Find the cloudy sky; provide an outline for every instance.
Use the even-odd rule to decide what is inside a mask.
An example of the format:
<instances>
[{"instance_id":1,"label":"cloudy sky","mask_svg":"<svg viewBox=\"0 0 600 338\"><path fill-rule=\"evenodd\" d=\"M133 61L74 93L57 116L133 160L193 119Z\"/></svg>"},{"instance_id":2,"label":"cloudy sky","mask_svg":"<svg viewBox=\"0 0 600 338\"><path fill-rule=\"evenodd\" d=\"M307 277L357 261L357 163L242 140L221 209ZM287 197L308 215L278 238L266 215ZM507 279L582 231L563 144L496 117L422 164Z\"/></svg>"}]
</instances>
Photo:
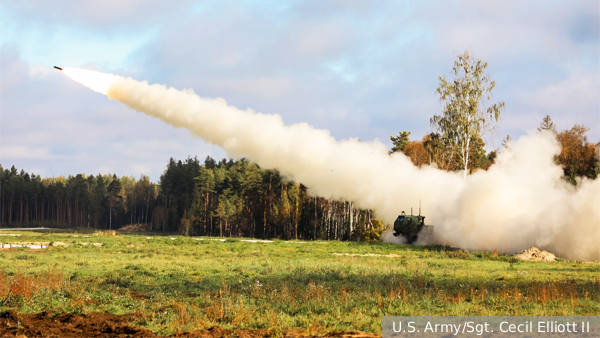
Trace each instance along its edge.
<instances>
[{"instance_id":1,"label":"cloudy sky","mask_svg":"<svg viewBox=\"0 0 600 338\"><path fill-rule=\"evenodd\" d=\"M456 55L470 48L475 56L488 62L489 75L497 82L493 100L507 103L500 125L500 135L488 142L488 149L497 148L506 134L516 138L537 127L542 117L549 113L561 131L577 123L589 126L589 141L600 142L599 1L399 1L320 0L310 1L166 1L118 0L84 1L3 0L0 6L0 164L48 176L87 174L149 175L156 182L170 157L181 159L191 156L223 158L224 151L192 136L187 130L177 129L128 108L69 80L51 66L72 66L114 73L182 89L191 88L202 97L222 97L238 108L282 115L286 124L304 122L329 131L339 140L357 136L364 140L378 139L391 146L390 136L407 129L413 139L420 139L430 130L429 119L443 110L435 92L440 74L449 76Z\"/></svg>"}]
</instances>

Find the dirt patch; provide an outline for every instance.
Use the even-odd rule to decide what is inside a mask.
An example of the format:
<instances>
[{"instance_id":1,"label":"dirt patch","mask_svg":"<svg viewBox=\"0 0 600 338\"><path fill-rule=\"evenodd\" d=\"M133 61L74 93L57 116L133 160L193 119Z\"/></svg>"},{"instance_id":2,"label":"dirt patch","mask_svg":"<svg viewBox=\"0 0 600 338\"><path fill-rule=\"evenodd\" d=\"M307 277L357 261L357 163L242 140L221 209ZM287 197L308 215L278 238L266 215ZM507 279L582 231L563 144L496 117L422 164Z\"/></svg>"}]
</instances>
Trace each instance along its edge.
<instances>
[{"instance_id":1,"label":"dirt patch","mask_svg":"<svg viewBox=\"0 0 600 338\"><path fill-rule=\"evenodd\" d=\"M380 338L382 335L356 331L340 331L332 332L323 336L307 335L306 331L301 329L295 329L279 330L282 332L275 332L267 330L255 330L247 329L237 330L225 329L218 326L214 326L206 330L190 332L178 333L171 337L184 338L206 338L229 337L254 338L273 337L284 337L288 338L297 337L301 337L305 338L312 337L335 338Z\"/></svg>"},{"instance_id":2,"label":"dirt patch","mask_svg":"<svg viewBox=\"0 0 600 338\"><path fill-rule=\"evenodd\" d=\"M269 337L269 331L265 330L236 330L224 329L218 326L214 326L206 330L198 331L191 332L179 333L172 337L193 338L206 338L229 337L239 337L250 338Z\"/></svg>"},{"instance_id":3,"label":"dirt patch","mask_svg":"<svg viewBox=\"0 0 600 338\"><path fill-rule=\"evenodd\" d=\"M550 252L544 250L540 250L540 249L536 247L532 247L524 251L519 254L515 255L514 257L521 260L530 261L545 261L549 262L556 261L556 256Z\"/></svg>"},{"instance_id":4,"label":"dirt patch","mask_svg":"<svg viewBox=\"0 0 600 338\"><path fill-rule=\"evenodd\" d=\"M148 299L148 297L144 294L138 292L132 291L130 291L130 293L133 298L140 299Z\"/></svg>"},{"instance_id":5,"label":"dirt patch","mask_svg":"<svg viewBox=\"0 0 600 338\"><path fill-rule=\"evenodd\" d=\"M29 253L44 254L48 254L48 249L30 249L26 251Z\"/></svg>"},{"instance_id":6,"label":"dirt patch","mask_svg":"<svg viewBox=\"0 0 600 338\"><path fill-rule=\"evenodd\" d=\"M69 247L70 245L71 244L63 243L65 242L55 241L50 244L51 246L60 247Z\"/></svg>"},{"instance_id":7,"label":"dirt patch","mask_svg":"<svg viewBox=\"0 0 600 338\"><path fill-rule=\"evenodd\" d=\"M24 314L18 314L12 311L7 311L0 314L0 332L2 332L2 337L15 337L19 336L34 337L144 337L156 337L152 331L141 328L132 327L128 324L135 319L132 315L94 314L80 316L72 314L63 314L52 317L50 313L46 311L41 313L28 315Z\"/></svg>"},{"instance_id":8,"label":"dirt patch","mask_svg":"<svg viewBox=\"0 0 600 338\"><path fill-rule=\"evenodd\" d=\"M370 338L381 337L381 335L377 335L372 333L356 331L351 331L343 332L345 331L340 331L338 332L333 332L326 335L325 337L329 337L334 338L332 337L347 338Z\"/></svg>"},{"instance_id":9,"label":"dirt patch","mask_svg":"<svg viewBox=\"0 0 600 338\"><path fill-rule=\"evenodd\" d=\"M130 224L123 227L117 230L122 231L147 232L151 230L151 224L147 223L143 223L138 224Z\"/></svg>"},{"instance_id":10,"label":"dirt patch","mask_svg":"<svg viewBox=\"0 0 600 338\"><path fill-rule=\"evenodd\" d=\"M64 314L53 316L47 311L36 314L18 314L10 310L0 314L0 331L1 337L117 337L121 338L128 337L159 337L149 330L131 326L130 323L136 319L134 315L95 314L84 315ZM272 337L276 336L291 337L307 337L306 333L299 329L281 330L282 334L266 330L257 330L245 329L239 330L225 329L218 326L214 326L205 330L189 332L180 332L170 337L192 338L240 337L245 338ZM324 337L363 338L373 338L382 336L370 333L353 331L327 333Z\"/></svg>"}]
</instances>

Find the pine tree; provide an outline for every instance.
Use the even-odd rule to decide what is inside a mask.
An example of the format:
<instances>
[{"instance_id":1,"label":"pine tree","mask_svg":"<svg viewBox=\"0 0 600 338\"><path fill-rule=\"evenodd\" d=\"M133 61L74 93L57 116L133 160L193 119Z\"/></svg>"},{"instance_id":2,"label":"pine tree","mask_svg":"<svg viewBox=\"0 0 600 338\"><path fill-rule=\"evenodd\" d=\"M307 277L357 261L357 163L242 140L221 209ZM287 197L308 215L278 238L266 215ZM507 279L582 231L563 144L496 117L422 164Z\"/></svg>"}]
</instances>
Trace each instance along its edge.
<instances>
[{"instance_id":1,"label":"pine tree","mask_svg":"<svg viewBox=\"0 0 600 338\"><path fill-rule=\"evenodd\" d=\"M107 189L108 193L109 221L109 229L112 229L112 214L113 208L117 206L122 197L120 194L122 187L121 183L118 177L114 173L112 180Z\"/></svg>"},{"instance_id":2,"label":"pine tree","mask_svg":"<svg viewBox=\"0 0 600 338\"><path fill-rule=\"evenodd\" d=\"M390 136L390 138L393 144L393 146L391 150L391 153L404 151L405 148L409 142L409 137L411 133L412 132L402 131L401 133L400 131L398 137Z\"/></svg>"},{"instance_id":3,"label":"pine tree","mask_svg":"<svg viewBox=\"0 0 600 338\"><path fill-rule=\"evenodd\" d=\"M540 122L540 127L537 128L539 132L540 131L545 130L549 131L556 132L555 127L555 123L553 123L549 115L546 115L542 120L542 122Z\"/></svg>"}]
</instances>

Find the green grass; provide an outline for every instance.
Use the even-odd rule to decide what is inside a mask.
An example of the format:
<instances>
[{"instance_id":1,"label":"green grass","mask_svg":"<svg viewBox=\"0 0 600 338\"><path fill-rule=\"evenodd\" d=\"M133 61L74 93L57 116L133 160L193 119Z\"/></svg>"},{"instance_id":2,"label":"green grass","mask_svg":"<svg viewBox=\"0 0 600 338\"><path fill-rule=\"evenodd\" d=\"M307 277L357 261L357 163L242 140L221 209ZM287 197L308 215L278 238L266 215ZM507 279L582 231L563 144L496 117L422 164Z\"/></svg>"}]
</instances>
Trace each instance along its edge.
<instances>
[{"instance_id":1,"label":"green grass","mask_svg":"<svg viewBox=\"0 0 600 338\"><path fill-rule=\"evenodd\" d=\"M390 315L477 315L600 315L600 264L561 260L552 263L516 261L509 256L487 252L469 252L442 246L417 246L344 242L293 242L251 243L229 238L224 242L169 235L149 234L122 235L118 237L92 236L86 228L58 233L20 232L20 237L0 237L0 242L65 242L71 246L36 250L24 248L0 251L0 312L10 309L23 313L35 313L43 311L77 313L108 312L117 314L138 313L136 324L163 335L205 328L215 325L238 329L251 328L278 331L293 329L310 334L321 334L338 330L356 330L381 333L381 316ZM401 257L332 255L334 253L394 255ZM90 243L104 243L101 248Z\"/></svg>"}]
</instances>

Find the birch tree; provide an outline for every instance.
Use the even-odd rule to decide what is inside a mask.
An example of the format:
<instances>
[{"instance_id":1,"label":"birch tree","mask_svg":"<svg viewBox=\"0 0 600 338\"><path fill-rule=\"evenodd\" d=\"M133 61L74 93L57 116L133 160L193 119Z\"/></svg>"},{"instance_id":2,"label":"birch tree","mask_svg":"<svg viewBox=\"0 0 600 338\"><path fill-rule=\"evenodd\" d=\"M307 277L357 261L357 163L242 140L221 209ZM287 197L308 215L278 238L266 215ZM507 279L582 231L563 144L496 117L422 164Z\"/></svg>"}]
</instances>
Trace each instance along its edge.
<instances>
[{"instance_id":1,"label":"birch tree","mask_svg":"<svg viewBox=\"0 0 600 338\"><path fill-rule=\"evenodd\" d=\"M474 136L482 136L494 130L500 118L500 113L506 103L502 102L491 104L491 94L495 86L495 81L491 81L490 77L484 73L488 63L474 58L471 51L467 50L454 61L453 73L455 77L453 81L447 80L445 76L439 76L440 84L436 91L444 105L443 110L443 115L436 115L430 119L431 126L439 132L444 140L454 149L460 161L461 167L464 171L465 179L469 169L469 143Z\"/></svg>"}]
</instances>

